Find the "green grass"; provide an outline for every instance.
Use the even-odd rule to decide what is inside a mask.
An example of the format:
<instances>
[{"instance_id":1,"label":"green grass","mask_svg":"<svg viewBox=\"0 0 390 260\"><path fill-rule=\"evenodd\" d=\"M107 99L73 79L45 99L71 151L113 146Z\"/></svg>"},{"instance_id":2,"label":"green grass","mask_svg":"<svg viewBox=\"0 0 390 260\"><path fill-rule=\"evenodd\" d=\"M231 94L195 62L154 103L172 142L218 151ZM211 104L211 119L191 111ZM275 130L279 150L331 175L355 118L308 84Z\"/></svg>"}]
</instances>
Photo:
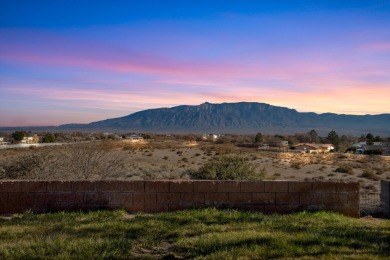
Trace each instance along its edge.
<instances>
[{"instance_id":1,"label":"green grass","mask_svg":"<svg viewBox=\"0 0 390 260\"><path fill-rule=\"evenodd\" d=\"M87 213L72 213L34 214L28 213L14 216L10 219L0 218L0 259L35 259L50 258L65 259L74 258L78 259L125 258L168 259L181 258L236 259L302 258L311 259L320 258L385 259L390 257L389 243L390 239L390 220L354 219L332 213L321 212L313 213L306 212L290 215L265 215L258 213L229 210L204 209L168 213L129 215L123 211L99 211Z\"/></svg>"}]
</instances>

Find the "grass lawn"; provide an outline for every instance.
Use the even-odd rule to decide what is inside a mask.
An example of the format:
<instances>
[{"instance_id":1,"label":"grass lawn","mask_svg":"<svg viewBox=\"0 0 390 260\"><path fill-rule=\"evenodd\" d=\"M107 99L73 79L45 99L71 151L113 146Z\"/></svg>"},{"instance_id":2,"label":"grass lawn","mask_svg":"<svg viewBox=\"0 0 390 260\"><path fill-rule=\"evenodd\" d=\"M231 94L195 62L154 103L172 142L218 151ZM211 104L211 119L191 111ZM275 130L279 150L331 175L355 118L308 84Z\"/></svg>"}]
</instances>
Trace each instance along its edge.
<instances>
[{"instance_id":1,"label":"grass lawn","mask_svg":"<svg viewBox=\"0 0 390 260\"><path fill-rule=\"evenodd\" d=\"M185 258L229 259L244 258L252 259L285 258L301 258L310 259L319 258L388 259L390 255L390 220L362 219L355 219L332 213L321 212L315 213L306 212L290 215L265 215L258 213L227 210L205 209L167 213L130 215L123 211L99 211L87 213L70 213L34 214L28 213L7 218L0 218L0 259L60 258L92 259L111 258L122 259L135 258L164 259Z\"/></svg>"}]
</instances>

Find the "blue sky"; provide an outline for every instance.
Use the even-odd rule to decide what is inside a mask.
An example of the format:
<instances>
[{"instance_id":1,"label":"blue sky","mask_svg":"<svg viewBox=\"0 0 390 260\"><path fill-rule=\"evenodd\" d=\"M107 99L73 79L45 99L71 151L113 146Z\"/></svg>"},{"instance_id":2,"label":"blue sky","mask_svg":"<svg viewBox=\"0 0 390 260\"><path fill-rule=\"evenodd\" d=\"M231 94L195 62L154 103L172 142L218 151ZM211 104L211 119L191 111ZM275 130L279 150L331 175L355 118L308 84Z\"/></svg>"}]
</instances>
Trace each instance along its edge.
<instances>
[{"instance_id":1,"label":"blue sky","mask_svg":"<svg viewBox=\"0 0 390 260\"><path fill-rule=\"evenodd\" d=\"M67 123L85 123L108 118L123 116L144 109L189 104L196 105L207 101L213 103L246 101L267 103L294 108L299 111L328 112L352 114L377 114L390 112L390 17L390 1L373 1L5 1L0 1L0 126L31 125L57 125Z\"/></svg>"}]
</instances>

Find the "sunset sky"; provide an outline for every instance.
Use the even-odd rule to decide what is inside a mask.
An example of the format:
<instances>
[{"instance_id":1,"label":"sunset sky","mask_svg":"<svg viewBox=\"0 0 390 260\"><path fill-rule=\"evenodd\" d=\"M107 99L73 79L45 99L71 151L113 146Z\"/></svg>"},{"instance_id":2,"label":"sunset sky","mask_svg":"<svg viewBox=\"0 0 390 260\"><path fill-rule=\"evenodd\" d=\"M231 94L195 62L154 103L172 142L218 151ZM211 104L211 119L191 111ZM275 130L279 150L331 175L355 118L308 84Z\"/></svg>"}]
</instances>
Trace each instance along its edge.
<instances>
[{"instance_id":1,"label":"sunset sky","mask_svg":"<svg viewBox=\"0 0 390 260\"><path fill-rule=\"evenodd\" d=\"M390 113L390 0L318 1L231 1L227 0L215 1L51 1L10 1L0 0L0 126L57 125L68 123L84 123L123 116L145 109L183 105L197 105L207 101L213 103L251 101L292 108L302 112L357 114L371 114Z\"/></svg>"}]
</instances>

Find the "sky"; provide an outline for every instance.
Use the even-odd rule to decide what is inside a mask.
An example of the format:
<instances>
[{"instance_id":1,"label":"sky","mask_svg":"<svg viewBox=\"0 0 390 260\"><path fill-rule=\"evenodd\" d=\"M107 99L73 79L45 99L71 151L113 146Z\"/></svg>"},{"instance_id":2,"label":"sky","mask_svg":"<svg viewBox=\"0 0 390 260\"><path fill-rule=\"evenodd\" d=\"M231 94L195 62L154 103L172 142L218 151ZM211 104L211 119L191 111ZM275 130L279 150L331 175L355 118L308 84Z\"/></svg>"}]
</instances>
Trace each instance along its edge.
<instances>
[{"instance_id":1,"label":"sky","mask_svg":"<svg viewBox=\"0 0 390 260\"><path fill-rule=\"evenodd\" d=\"M71 123L85 123L123 116L146 109L184 105L198 105L205 102L215 103L232 102L257 102L296 109L301 112L352 114L373 114L390 113L390 0L264 1L199 0L195 1L137 1L85 1L0 0L0 126L41 126Z\"/></svg>"}]
</instances>

